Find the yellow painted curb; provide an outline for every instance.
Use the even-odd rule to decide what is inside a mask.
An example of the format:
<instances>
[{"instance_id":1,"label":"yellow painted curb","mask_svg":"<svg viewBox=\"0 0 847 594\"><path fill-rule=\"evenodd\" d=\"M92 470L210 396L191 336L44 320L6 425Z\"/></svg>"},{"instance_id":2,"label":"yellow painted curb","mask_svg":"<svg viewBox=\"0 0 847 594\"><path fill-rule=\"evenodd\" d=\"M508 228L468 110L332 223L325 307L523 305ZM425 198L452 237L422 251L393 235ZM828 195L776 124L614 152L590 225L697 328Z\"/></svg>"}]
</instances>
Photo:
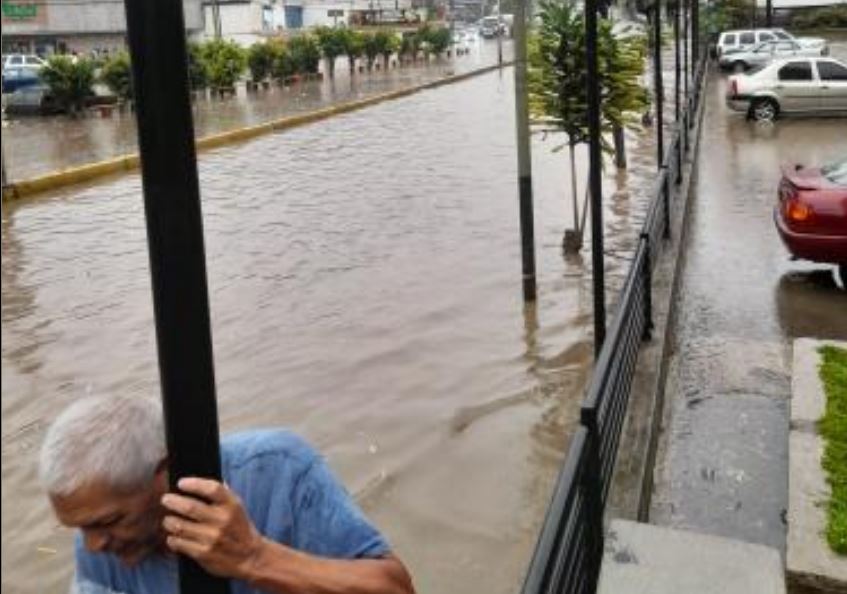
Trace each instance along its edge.
<instances>
[{"instance_id":1,"label":"yellow painted curb","mask_svg":"<svg viewBox=\"0 0 847 594\"><path fill-rule=\"evenodd\" d=\"M261 124L223 132L197 139L196 148L200 152L246 141L262 135L289 129L327 119L334 116L359 110L426 90L458 82L499 69L499 66L495 65L448 77L411 87L392 91L366 98L347 102L306 113L289 116ZM14 200L61 188L136 169L140 162L139 154L129 154L98 162L53 172L33 178L12 183L3 188L3 201ZM504 62L503 66L511 66L514 62Z\"/></svg>"}]
</instances>

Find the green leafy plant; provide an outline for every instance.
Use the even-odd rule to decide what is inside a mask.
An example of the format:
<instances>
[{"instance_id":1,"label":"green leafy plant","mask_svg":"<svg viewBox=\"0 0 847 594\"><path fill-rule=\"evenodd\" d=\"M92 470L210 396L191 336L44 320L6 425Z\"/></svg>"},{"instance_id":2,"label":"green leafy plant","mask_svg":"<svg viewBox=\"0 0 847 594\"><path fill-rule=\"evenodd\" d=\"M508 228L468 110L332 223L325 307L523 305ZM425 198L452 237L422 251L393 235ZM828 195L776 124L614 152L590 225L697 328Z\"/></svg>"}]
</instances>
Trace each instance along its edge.
<instances>
[{"instance_id":1,"label":"green leafy plant","mask_svg":"<svg viewBox=\"0 0 847 594\"><path fill-rule=\"evenodd\" d=\"M328 67L328 73L330 78L334 78L335 62L338 56L343 55L345 50L345 40L346 34L345 30L327 27L319 27L315 29L315 34L322 54L327 61Z\"/></svg>"},{"instance_id":2,"label":"green leafy plant","mask_svg":"<svg viewBox=\"0 0 847 594\"><path fill-rule=\"evenodd\" d=\"M309 73L317 73L319 66L321 55L321 50L315 37L309 34L303 34L292 37L288 40L287 47L296 73L304 74Z\"/></svg>"},{"instance_id":3,"label":"green leafy plant","mask_svg":"<svg viewBox=\"0 0 847 594\"><path fill-rule=\"evenodd\" d=\"M374 64L381 51L380 43L375 33L363 33L363 51L366 58L367 67L368 71L372 70Z\"/></svg>"},{"instance_id":4,"label":"green leafy plant","mask_svg":"<svg viewBox=\"0 0 847 594\"><path fill-rule=\"evenodd\" d=\"M187 43L188 68L189 84L192 89L205 89L208 85L208 74L205 63L202 56L202 49L201 44L194 42Z\"/></svg>"},{"instance_id":5,"label":"green leafy plant","mask_svg":"<svg viewBox=\"0 0 847 594\"><path fill-rule=\"evenodd\" d=\"M250 46L247 53L247 64L251 74L252 81L256 83L263 81L271 74L276 56L275 52L277 45L270 41L265 42L257 42Z\"/></svg>"},{"instance_id":6,"label":"green leafy plant","mask_svg":"<svg viewBox=\"0 0 847 594\"><path fill-rule=\"evenodd\" d=\"M378 50L378 54L382 56L384 61L384 67L387 69L390 65L390 58L400 47L400 42L396 34L392 31L381 30L375 33L375 40L374 42Z\"/></svg>"},{"instance_id":7,"label":"green leafy plant","mask_svg":"<svg viewBox=\"0 0 847 594\"><path fill-rule=\"evenodd\" d=\"M362 33L349 29L345 29L344 34L342 38L344 47L343 53L347 56L349 64L350 73L353 74L355 70L355 61L364 54L365 39Z\"/></svg>"},{"instance_id":8,"label":"green leafy plant","mask_svg":"<svg viewBox=\"0 0 847 594\"><path fill-rule=\"evenodd\" d=\"M213 87L219 89L228 89L233 87L244 71L246 66L246 57L245 52L236 42L220 39L215 39L202 44L201 55L207 71L209 84Z\"/></svg>"},{"instance_id":9,"label":"green leafy plant","mask_svg":"<svg viewBox=\"0 0 847 594\"><path fill-rule=\"evenodd\" d=\"M270 72L270 76L275 79L280 81L284 81L296 73L296 66L289 47L281 39L268 41L273 57Z\"/></svg>"},{"instance_id":10,"label":"green leafy plant","mask_svg":"<svg viewBox=\"0 0 847 594\"><path fill-rule=\"evenodd\" d=\"M421 38L416 34L407 34L402 37L400 51L401 55L414 61L416 60L421 49Z\"/></svg>"},{"instance_id":11,"label":"green leafy plant","mask_svg":"<svg viewBox=\"0 0 847 594\"><path fill-rule=\"evenodd\" d=\"M103 65L100 74L100 78L115 96L124 101L132 99L132 77L130 57L127 52L119 52L106 60Z\"/></svg>"},{"instance_id":12,"label":"green leafy plant","mask_svg":"<svg viewBox=\"0 0 847 594\"><path fill-rule=\"evenodd\" d=\"M40 72L40 76L44 83L48 86L51 97L61 109L72 115L77 114L85 105L86 100L94 95L93 90L93 85L95 81L95 70L92 62L85 59L74 60L68 56L58 55L50 58Z\"/></svg>"},{"instance_id":13,"label":"green leafy plant","mask_svg":"<svg viewBox=\"0 0 847 594\"><path fill-rule=\"evenodd\" d=\"M588 120L586 44L583 14L570 5L543 1L540 6L540 26L537 33L530 37L528 80L530 109L533 116L554 131L563 132L567 135L571 169L571 187L576 231L581 235L583 230L579 226L576 165L574 153L576 145L589 142ZM613 148L606 137L616 128L635 125L640 114L649 106L649 95L639 82L645 68L646 38L617 39L611 32L612 22L601 18L598 22L598 74L601 103L601 141L604 152L612 152Z\"/></svg>"},{"instance_id":14,"label":"green leafy plant","mask_svg":"<svg viewBox=\"0 0 847 594\"><path fill-rule=\"evenodd\" d=\"M842 4L799 12L793 17L791 23L793 27L801 29L847 28L847 4Z\"/></svg>"}]
</instances>

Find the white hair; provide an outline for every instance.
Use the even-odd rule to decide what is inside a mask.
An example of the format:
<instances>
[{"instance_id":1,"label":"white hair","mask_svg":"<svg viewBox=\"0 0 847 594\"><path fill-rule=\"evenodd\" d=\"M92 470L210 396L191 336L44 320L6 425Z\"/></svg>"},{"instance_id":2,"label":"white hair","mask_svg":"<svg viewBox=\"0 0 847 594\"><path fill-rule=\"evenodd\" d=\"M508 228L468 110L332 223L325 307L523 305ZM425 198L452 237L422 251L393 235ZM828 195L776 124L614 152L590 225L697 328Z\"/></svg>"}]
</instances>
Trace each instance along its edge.
<instances>
[{"instance_id":1,"label":"white hair","mask_svg":"<svg viewBox=\"0 0 847 594\"><path fill-rule=\"evenodd\" d=\"M124 490L140 487L153 478L158 465L166 457L166 448L161 403L148 398L122 396L114 397L95 396L84 398L74 403L61 413L48 430L40 454L40 479L48 493L54 495L67 495L95 481L102 481L111 487Z\"/></svg>"}]
</instances>

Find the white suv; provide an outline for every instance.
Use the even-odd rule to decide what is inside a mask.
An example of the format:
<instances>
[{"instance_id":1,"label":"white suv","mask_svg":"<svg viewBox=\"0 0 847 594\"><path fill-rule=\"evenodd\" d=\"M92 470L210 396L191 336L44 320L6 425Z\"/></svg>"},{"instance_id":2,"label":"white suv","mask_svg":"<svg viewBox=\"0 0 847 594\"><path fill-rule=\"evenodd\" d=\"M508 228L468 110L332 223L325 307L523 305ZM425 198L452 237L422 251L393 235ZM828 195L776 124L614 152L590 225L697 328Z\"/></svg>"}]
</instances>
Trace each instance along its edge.
<instances>
[{"instance_id":1,"label":"white suv","mask_svg":"<svg viewBox=\"0 0 847 594\"><path fill-rule=\"evenodd\" d=\"M821 55L829 55L826 39L809 37L796 38L782 29L749 29L747 30L734 30L721 33L716 46L717 57L719 58L728 52L747 51L764 42L771 41L794 41L806 48L815 48L820 50Z\"/></svg>"}]
</instances>

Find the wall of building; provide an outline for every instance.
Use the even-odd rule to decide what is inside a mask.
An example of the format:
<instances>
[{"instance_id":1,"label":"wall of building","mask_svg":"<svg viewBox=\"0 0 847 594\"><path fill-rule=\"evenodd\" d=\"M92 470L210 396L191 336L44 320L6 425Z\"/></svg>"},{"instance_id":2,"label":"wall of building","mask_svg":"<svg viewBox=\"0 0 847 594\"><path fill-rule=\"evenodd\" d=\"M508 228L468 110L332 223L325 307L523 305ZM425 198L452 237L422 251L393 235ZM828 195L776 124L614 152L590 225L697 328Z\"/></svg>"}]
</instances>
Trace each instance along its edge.
<instances>
[{"instance_id":1,"label":"wall of building","mask_svg":"<svg viewBox=\"0 0 847 594\"><path fill-rule=\"evenodd\" d=\"M126 27L124 3L119 0L114 1L92 0L88 2L59 3L40 0L4 0L2 23L3 36L53 35L80 35L114 33L125 33ZM190 30L202 29L201 0L183 0L186 28Z\"/></svg>"},{"instance_id":2,"label":"wall of building","mask_svg":"<svg viewBox=\"0 0 847 594\"><path fill-rule=\"evenodd\" d=\"M221 36L225 39L232 40L245 47L280 32L285 27L285 17L283 4L274 0L251 0L243 2L222 3L218 5L221 24ZM204 13L205 26L203 30L203 39L214 39L215 33L214 7L210 4L206 4L203 9Z\"/></svg>"}]
</instances>

